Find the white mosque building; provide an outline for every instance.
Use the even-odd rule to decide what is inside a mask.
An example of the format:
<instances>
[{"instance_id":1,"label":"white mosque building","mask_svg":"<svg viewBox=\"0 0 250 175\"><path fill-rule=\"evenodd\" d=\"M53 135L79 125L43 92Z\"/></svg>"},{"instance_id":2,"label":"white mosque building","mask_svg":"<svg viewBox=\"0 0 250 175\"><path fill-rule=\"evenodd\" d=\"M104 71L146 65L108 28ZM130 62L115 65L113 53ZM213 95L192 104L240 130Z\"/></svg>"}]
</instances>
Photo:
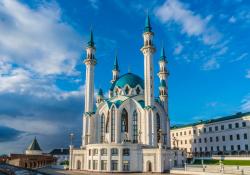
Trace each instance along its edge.
<instances>
[{"instance_id":1,"label":"white mosque building","mask_svg":"<svg viewBox=\"0 0 250 175\"><path fill-rule=\"evenodd\" d=\"M83 115L83 125L82 144L80 148L74 148L71 144L70 149L70 169L75 170L79 170L103 172L165 172L169 170L174 166L182 166L185 161L185 157L184 153L178 150L171 149L170 142L170 128L168 112L168 84L167 82L169 73L166 67L167 61L162 47L159 63L159 72L158 74L160 83L159 90L159 97L155 98L154 91L154 72L153 57L156 50L153 43L153 34L149 16L147 16L143 36L144 44L141 50L144 57L144 79L132 73L120 75L119 67L117 57L115 57L114 67L112 71L113 76L111 81L111 85L108 98L104 97L102 89L100 89L96 98L96 108L94 108L94 69L97 62L95 55L96 50L92 30L90 40L86 49L87 55L84 61L86 68L85 111Z\"/></svg>"}]
</instances>

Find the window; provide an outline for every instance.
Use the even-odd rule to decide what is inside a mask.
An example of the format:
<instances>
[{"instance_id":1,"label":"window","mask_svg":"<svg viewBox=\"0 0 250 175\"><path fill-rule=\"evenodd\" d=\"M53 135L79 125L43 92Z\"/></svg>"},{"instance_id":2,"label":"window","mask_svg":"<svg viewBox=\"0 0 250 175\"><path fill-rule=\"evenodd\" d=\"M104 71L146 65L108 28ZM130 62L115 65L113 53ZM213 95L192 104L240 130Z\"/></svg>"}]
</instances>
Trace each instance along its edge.
<instances>
[{"instance_id":1,"label":"window","mask_svg":"<svg viewBox=\"0 0 250 175\"><path fill-rule=\"evenodd\" d=\"M246 127L246 122L242 122L242 127Z\"/></svg>"},{"instance_id":2,"label":"window","mask_svg":"<svg viewBox=\"0 0 250 175\"><path fill-rule=\"evenodd\" d=\"M230 135L230 139L232 142L233 138L233 135Z\"/></svg>"},{"instance_id":3,"label":"window","mask_svg":"<svg viewBox=\"0 0 250 175\"><path fill-rule=\"evenodd\" d=\"M93 149L93 156L99 155L98 154L98 149Z\"/></svg>"},{"instance_id":4,"label":"window","mask_svg":"<svg viewBox=\"0 0 250 175\"><path fill-rule=\"evenodd\" d=\"M199 138L199 143L201 143L201 138Z\"/></svg>"},{"instance_id":5,"label":"window","mask_svg":"<svg viewBox=\"0 0 250 175\"><path fill-rule=\"evenodd\" d=\"M107 154L107 150L108 149L105 148L101 149L101 154L102 156L106 156Z\"/></svg>"},{"instance_id":6,"label":"window","mask_svg":"<svg viewBox=\"0 0 250 175\"><path fill-rule=\"evenodd\" d=\"M115 170L113 171L118 170L118 160L112 160L111 163L111 170Z\"/></svg>"},{"instance_id":7,"label":"window","mask_svg":"<svg viewBox=\"0 0 250 175\"><path fill-rule=\"evenodd\" d=\"M207 147L205 147L205 151L207 151Z\"/></svg>"},{"instance_id":8,"label":"window","mask_svg":"<svg viewBox=\"0 0 250 175\"><path fill-rule=\"evenodd\" d=\"M195 152L197 152L197 148L195 146Z\"/></svg>"},{"instance_id":9,"label":"window","mask_svg":"<svg viewBox=\"0 0 250 175\"><path fill-rule=\"evenodd\" d=\"M159 143L161 139L161 132L160 134L161 126L161 122L159 114L157 112L156 117L157 122L156 120L157 124L156 122L157 128L157 142Z\"/></svg>"},{"instance_id":10,"label":"window","mask_svg":"<svg viewBox=\"0 0 250 175\"><path fill-rule=\"evenodd\" d=\"M88 168L91 169L91 160L87 161L90 162L88 164Z\"/></svg>"},{"instance_id":11,"label":"window","mask_svg":"<svg viewBox=\"0 0 250 175\"><path fill-rule=\"evenodd\" d=\"M186 131L184 131L184 135L186 135Z\"/></svg>"},{"instance_id":12,"label":"window","mask_svg":"<svg viewBox=\"0 0 250 175\"><path fill-rule=\"evenodd\" d=\"M181 146L183 142L182 143L182 139L180 142Z\"/></svg>"},{"instance_id":13,"label":"window","mask_svg":"<svg viewBox=\"0 0 250 175\"><path fill-rule=\"evenodd\" d=\"M218 126L215 126L215 131L218 131Z\"/></svg>"},{"instance_id":14,"label":"window","mask_svg":"<svg viewBox=\"0 0 250 175\"><path fill-rule=\"evenodd\" d=\"M204 138L204 143L207 143L207 138Z\"/></svg>"},{"instance_id":15,"label":"window","mask_svg":"<svg viewBox=\"0 0 250 175\"><path fill-rule=\"evenodd\" d=\"M106 122L106 129L105 127L106 133L109 133L109 118L110 118L108 114Z\"/></svg>"},{"instance_id":16,"label":"window","mask_svg":"<svg viewBox=\"0 0 250 175\"><path fill-rule=\"evenodd\" d=\"M211 138L210 136L210 142L214 141L213 140L212 136Z\"/></svg>"},{"instance_id":17,"label":"window","mask_svg":"<svg viewBox=\"0 0 250 175\"><path fill-rule=\"evenodd\" d=\"M240 140L240 136L241 135L237 134L237 140Z\"/></svg>"},{"instance_id":18,"label":"window","mask_svg":"<svg viewBox=\"0 0 250 175\"><path fill-rule=\"evenodd\" d=\"M126 110L127 109L123 109L122 111L121 122L121 132L128 132L128 114Z\"/></svg>"},{"instance_id":19,"label":"window","mask_svg":"<svg viewBox=\"0 0 250 175\"><path fill-rule=\"evenodd\" d=\"M240 145L237 145L237 148L239 152L240 150Z\"/></svg>"},{"instance_id":20,"label":"window","mask_svg":"<svg viewBox=\"0 0 250 175\"><path fill-rule=\"evenodd\" d=\"M191 130L189 130L189 135L191 135Z\"/></svg>"},{"instance_id":21,"label":"window","mask_svg":"<svg viewBox=\"0 0 250 175\"><path fill-rule=\"evenodd\" d=\"M225 141L225 136L222 136L222 141Z\"/></svg>"},{"instance_id":22,"label":"window","mask_svg":"<svg viewBox=\"0 0 250 175\"><path fill-rule=\"evenodd\" d=\"M216 142L220 141L219 140L219 137L217 135L216 137Z\"/></svg>"},{"instance_id":23,"label":"window","mask_svg":"<svg viewBox=\"0 0 250 175\"><path fill-rule=\"evenodd\" d=\"M89 156L91 156L91 150L89 150Z\"/></svg>"},{"instance_id":24,"label":"window","mask_svg":"<svg viewBox=\"0 0 250 175\"><path fill-rule=\"evenodd\" d=\"M185 144L187 144L187 140L185 140Z\"/></svg>"},{"instance_id":25,"label":"window","mask_svg":"<svg viewBox=\"0 0 250 175\"><path fill-rule=\"evenodd\" d=\"M172 133L172 137L174 137L174 133Z\"/></svg>"},{"instance_id":26,"label":"window","mask_svg":"<svg viewBox=\"0 0 250 175\"><path fill-rule=\"evenodd\" d=\"M231 151L234 151L234 145L231 145Z\"/></svg>"},{"instance_id":27,"label":"window","mask_svg":"<svg viewBox=\"0 0 250 175\"><path fill-rule=\"evenodd\" d=\"M213 151L213 146L211 146L211 151Z\"/></svg>"},{"instance_id":28,"label":"window","mask_svg":"<svg viewBox=\"0 0 250 175\"><path fill-rule=\"evenodd\" d=\"M248 151L248 145L246 143L245 148L245 150Z\"/></svg>"},{"instance_id":29,"label":"window","mask_svg":"<svg viewBox=\"0 0 250 175\"><path fill-rule=\"evenodd\" d=\"M203 132L206 133L206 128L205 129L204 127Z\"/></svg>"},{"instance_id":30,"label":"window","mask_svg":"<svg viewBox=\"0 0 250 175\"><path fill-rule=\"evenodd\" d=\"M137 111L134 111L133 116L133 124L132 122L133 128L133 143L138 143L138 116Z\"/></svg>"},{"instance_id":31,"label":"window","mask_svg":"<svg viewBox=\"0 0 250 175\"><path fill-rule=\"evenodd\" d=\"M209 127L209 132L212 132L212 127Z\"/></svg>"},{"instance_id":32,"label":"window","mask_svg":"<svg viewBox=\"0 0 250 175\"><path fill-rule=\"evenodd\" d=\"M229 124L228 127L230 129L232 129L232 124Z\"/></svg>"},{"instance_id":33,"label":"window","mask_svg":"<svg viewBox=\"0 0 250 175\"><path fill-rule=\"evenodd\" d=\"M244 138L246 141L247 137L247 133L244 133Z\"/></svg>"},{"instance_id":34,"label":"window","mask_svg":"<svg viewBox=\"0 0 250 175\"><path fill-rule=\"evenodd\" d=\"M111 151L111 155L113 156L117 156L118 154L118 149L116 148L112 148Z\"/></svg>"},{"instance_id":35,"label":"window","mask_svg":"<svg viewBox=\"0 0 250 175\"><path fill-rule=\"evenodd\" d=\"M182 136L182 132L180 132L180 136Z\"/></svg>"},{"instance_id":36,"label":"window","mask_svg":"<svg viewBox=\"0 0 250 175\"><path fill-rule=\"evenodd\" d=\"M194 143L196 143L196 139L194 139Z\"/></svg>"},{"instance_id":37,"label":"window","mask_svg":"<svg viewBox=\"0 0 250 175\"><path fill-rule=\"evenodd\" d=\"M220 147L218 145L217 147L217 151L219 152L220 151Z\"/></svg>"},{"instance_id":38,"label":"window","mask_svg":"<svg viewBox=\"0 0 250 175\"><path fill-rule=\"evenodd\" d=\"M130 150L128 148L124 148L126 149L123 149L123 156L129 156L130 154Z\"/></svg>"},{"instance_id":39,"label":"window","mask_svg":"<svg viewBox=\"0 0 250 175\"><path fill-rule=\"evenodd\" d=\"M239 123L235 123L235 128L239 128Z\"/></svg>"},{"instance_id":40,"label":"window","mask_svg":"<svg viewBox=\"0 0 250 175\"><path fill-rule=\"evenodd\" d=\"M224 130L224 125L221 125L221 130Z\"/></svg>"},{"instance_id":41,"label":"window","mask_svg":"<svg viewBox=\"0 0 250 175\"><path fill-rule=\"evenodd\" d=\"M125 89L125 94L128 95L129 91L129 87L127 85Z\"/></svg>"},{"instance_id":42,"label":"window","mask_svg":"<svg viewBox=\"0 0 250 175\"><path fill-rule=\"evenodd\" d=\"M104 143L105 135L105 117L103 113L101 116L101 129L100 127L101 134L101 138L100 139L101 143Z\"/></svg>"},{"instance_id":43,"label":"window","mask_svg":"<svg viewBox=\"0 0 250 175\"><path fill-rule=\"evenodd\" d=\"M193 134L196 134L196 130L193 130Z\"/></svg>"},{"instance_id":44,"label":"window","mask_svg":"<svg viewBox=\"0 0 250 175\"><path fill-rule=\"evenodd\" d=\"M200 152L202 152L202 147L200 147Z\"/></svg>"},{"instance_id":45,"label":"window","mask_svg":"<svg viewBox=\"0 0 250 175\"><path fill-rule=\"evenodd\" d=\"M138 86L136 89L136 94L139 95L140 93L140 88Z\"/></svg>"},{"instance_id":46,"label":"window","mask_svg":"<svg viewBox=\"0 0 250 175\"><path fill-rule=\"evenodd\" d=\"M98 167L98 161L97 160L93 160L93 170L96 170Z\"/></svg>"},{"instance_id":47,"label":"window","mask_svg":"<svg viewBox=\"0 0 250 175\"><path fill-rule=\"evenodd\" d=\"M107 170L107 160L101 160L101 170Z\"/></svg>"},{"instance_id":48,"label":"window","mask_svg":"<svg viewBox=\"0 0 250 175\"><path fill-rule=\"evenodd\" d=\"M176 133L176 136L178 136L178 133Z\"/></svg>"},{"instance_id":49,"label":"window","mask_svg":"<svg viewBox=\"0 0 250 175\"><path fill-rule=\"evenodd\" d=\"M223 151L226 151L226 146L223 146Z\"/></svg>"},{"instance_id":50,"label":"window","mask_svg":"<svg viewBox=\"0 0 250 175\"><path fill-rule=\"evenodd\" d=\"M115 109L116 108L112 107L111 112L111 142L114 142L115 140Z\"/></svg>"},{"instance_id":51,"label":"window","mask_svg":"<svg viewBox=\"0 0 250 175\"><path fill-rule=\"evenodd\" d=\"M127 160L123 160L122 164L123 166L123 171L129 171L130 167L129 169L129 161Z\"/></svg>"}]
</instances>

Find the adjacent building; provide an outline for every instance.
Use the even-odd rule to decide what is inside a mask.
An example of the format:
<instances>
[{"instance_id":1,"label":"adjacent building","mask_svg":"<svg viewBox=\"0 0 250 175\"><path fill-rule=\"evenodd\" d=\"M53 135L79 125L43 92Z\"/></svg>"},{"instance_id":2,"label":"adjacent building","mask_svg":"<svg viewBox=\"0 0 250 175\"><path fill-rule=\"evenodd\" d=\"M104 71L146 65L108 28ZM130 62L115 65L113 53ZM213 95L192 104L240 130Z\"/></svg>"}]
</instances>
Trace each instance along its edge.
<instances>
[{"instance_id":1,"label":"adjacent building","mask_svg":"<svg viewBox=\"0 0 250 175\"><path fill-rule=\"evenodd\" d=\"M56 158L48 154L44 154L41 149L36 138L34 138L34 139L30 145L25 152L25 154L10 154L10 157L8 161L7 162L8 164L25 168L29 168L34 169L43 167L54 164L56 162Z\"/></svg>"},{"instance_id":2,"label":"adjacent building","mask_svg":"<svg viewBox=\"0 0 250 175\"><path fill-rule=\"evenodd\" d=\"M83 125L82 144L80 148L74 148L71 144L70 155L70 169L75 169L88 171L111 172L166 172L174 166L182 166L185 161L185 157L182 151L171 149L170 142L170 129L168 111L168 79L167 60L165 54L164 48L161 49L161 55L159 59L159 96L155 99L154 70L153 57L156 50L153 40L154 34L151 26L149 17L147 15L143 36L143 44L141 51L144 57L144 79L137 75L129 72L120 76L120 70L117 55L115 58L112 74L113 74L109 91L109 96L105 97L103 92L100 88L96 98L96 109L94 106L94 70L97 63L97 59L95 55L96 49L92 31L86 50L87 55L84 61L86 68L85 95L85 112L83 115Z\"/></svg>"},{"instance_id":3,"label":"adjacent building","mask_svg":"<svg viewBox=\"0 0 250 175\"><path fill-rule=\"evenodd\" d=\"M57 160L57 165L66 164L68 164L69 158L69 148L61 148L57 149L53 149L49 154L56 158Z\"/></svg>"},{"instance_id":4,"label":"adjacent building","mask_svg":"<svg viewBox=\"0 0 250 175\"><path fill-rule=\"evenodd\" d=\"M194 123L185 125L173 126L171 129L171 147L186 151L186 152L189 157L198 156L224 155L250 154L250 112L245 113L238 113L234 115L203 121L204 120Z\"/></svg>"}]
</instances>

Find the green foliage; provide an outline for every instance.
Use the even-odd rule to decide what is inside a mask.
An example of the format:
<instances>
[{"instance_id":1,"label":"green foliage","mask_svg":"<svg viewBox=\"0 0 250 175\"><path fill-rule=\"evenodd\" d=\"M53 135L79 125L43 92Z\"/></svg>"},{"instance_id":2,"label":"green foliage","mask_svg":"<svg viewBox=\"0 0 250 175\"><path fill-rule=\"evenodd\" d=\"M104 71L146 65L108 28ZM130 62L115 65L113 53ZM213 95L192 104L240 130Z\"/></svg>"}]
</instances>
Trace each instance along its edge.
<instances>
[{"instance_id":1,"label":"green foliage","mask_svg":"<svg viewBox=\"0 0 250 175\"><path fill-rule=\"evenodd\" d=\"M62 162L61 161L60 165L69 165L69 161L67 160L66 160Z\"/></svg>"}]
</instances>

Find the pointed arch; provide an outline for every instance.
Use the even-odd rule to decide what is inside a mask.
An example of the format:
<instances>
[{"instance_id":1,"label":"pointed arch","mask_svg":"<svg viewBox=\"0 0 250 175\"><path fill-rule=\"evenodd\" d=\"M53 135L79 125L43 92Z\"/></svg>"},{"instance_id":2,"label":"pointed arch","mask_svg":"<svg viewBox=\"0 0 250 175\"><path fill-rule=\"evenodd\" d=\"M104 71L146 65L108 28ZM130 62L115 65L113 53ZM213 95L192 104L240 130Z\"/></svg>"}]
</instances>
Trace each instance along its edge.
<instances>
[{"instance_id":1,"label":"pointed arch","mask_svg":"<svg viewBox=\"0 0 250 175\"><path fill-rule=\"evenodd\" d=\"M100 141L102 143L104 143L105 137L105 116L103 113L101 116L100 123L101 121L100 126L101 124L100 133L101 131L100 136L101 136Z\"/></svg>"},{"instance_id":2,"label":"pointed arch","mask_svg":"<svg viewBox=\"0 0 250 175\"><path fill-rule=\"evenodd\" d=\"M133 143L138 143L138 114L136 110L133 112L132 129L133 127L133 137L132 140L133 138Z\"/></svg>"},{"instance_id":3,"label":"pointed arch","mask_svg":"<svg viewBox=\"0 0 250 175\"><path fill-rule=\"evenodd\" d=\"M111 111L111 142L115 142L115 108L116 107L112 106Z\"/></svg>"},{"instance_id":4,"label":"pointed arch","mask_svg":"<svg viewBox=\"0 0 250 175\"><path fill-rule=\"evenodd\" d=\"M159 131L161 130L161 122L159 113L156 113L156 119L157 133L157 141L159 144L161 136Z\"/></svg>"},{"instance_id":5,"label":"pointed arch","mask_svg":"<svg viewBox=\"0 0 250 175\"><path fill-rule=\"evenodd\" d=\"M121 132L128 132L128 114L125 108L122 110L121 119Z\"/></svg>"}]
</instances>

